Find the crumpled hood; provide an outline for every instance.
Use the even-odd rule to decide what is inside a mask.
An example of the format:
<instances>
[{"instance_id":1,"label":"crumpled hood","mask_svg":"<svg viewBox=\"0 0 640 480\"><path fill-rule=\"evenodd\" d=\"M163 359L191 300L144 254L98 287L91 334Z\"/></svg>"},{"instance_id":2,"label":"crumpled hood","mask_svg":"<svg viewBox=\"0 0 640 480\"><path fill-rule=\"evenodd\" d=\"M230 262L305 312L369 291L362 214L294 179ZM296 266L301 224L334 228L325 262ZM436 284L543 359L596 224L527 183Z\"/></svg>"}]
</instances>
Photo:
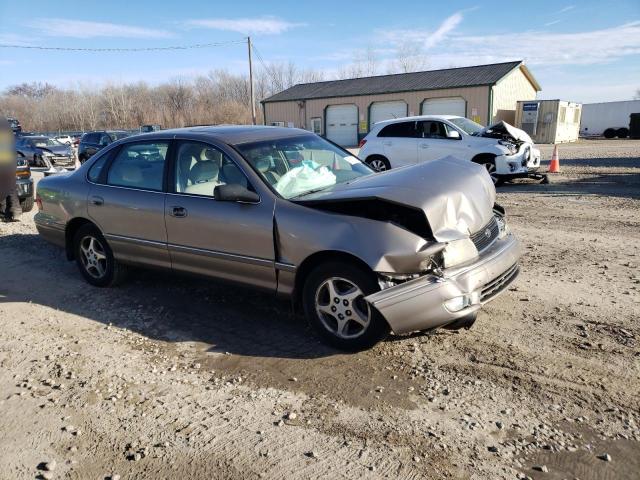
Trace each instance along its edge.
<instances>
[{"instance_id":1,"label":"crumpled hood","mask_svg":"<svg viewBox=\"0 0 640 480\"><path fill-rule=\"evenodd\" d=\"M489 176L484 167L468 161L449 156L441 159L412 166L393 169L388 171L363 177L304 197L304 202L313 202L347 200L361 200L367 198L377 198L421 209L425 214L435 240L445 242L467 237L471 233L475 233L488 223L492 217L496 194L495 189Z\"/></svg>"},{"instance_id":2,"label":"crumpled hood","mask_svg":"<svg viewBox=\"0 0 640 480\"><path fill-rule=\"evenodd\" d=\"M501 120L499 123L493 124L482 129L479 134L481 136L492 136L491 133L495 133L509 136L515 141L527 142L528 143L533 144L533 140L531 138L526 132L511 125Z\"/></svg>"},{"instance_id":3,"label":"crumpled hood","mask_svg":"<svg viewBox=\"0 0 640 480\"><path fill-rule=\"evenodd\" d=\"M47 151L55 155L59 155L66 156L71 154L71 152L69 146L65 145L59 145L61 146L40 147L36 147L39 149L43 151Z\"/></svg>"}]
</instances>

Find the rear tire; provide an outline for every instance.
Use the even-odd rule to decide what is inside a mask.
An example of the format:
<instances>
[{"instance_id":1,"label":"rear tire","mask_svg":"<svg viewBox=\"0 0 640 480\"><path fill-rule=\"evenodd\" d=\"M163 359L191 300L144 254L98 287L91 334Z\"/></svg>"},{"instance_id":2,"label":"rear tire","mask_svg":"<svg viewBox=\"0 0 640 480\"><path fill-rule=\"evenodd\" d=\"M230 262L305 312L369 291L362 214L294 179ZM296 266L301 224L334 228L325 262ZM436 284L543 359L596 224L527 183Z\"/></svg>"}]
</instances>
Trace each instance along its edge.
<instances>
[{"instance_id":1,"label":"rear tire","mask_svg":"<svg viewBox=\"0 0 640 480\"><path fill-rule=\"evenodd\" d=\"M303 287L302 300L305 315L310 324L324 342L338 349L354 352L370 348L388 335L390 329L388 324L381 314L365 301L364 297L379 290L375 276L361 267L347 263L330 262L317 266L308 276Z\"/></svg>"},{"instance_id":2,"label":"rear tire","mask_svg":"<svg viewBox=\"0 0 640 480\"><path fill-rule=\"evenodd\" d=\"M621 139L628 138L630 133L628 128L623 127L616 130L616 136Z\"/></svg>"},{"instance_id":3,"label":"rear tire","mask_svg":"<svg viewBox=\"0 0 640 480\"><path fill-rule=\"evenodd\" d=\"M379 155L370 155L365 161L366 164L375 171L378 172L386 171L391 169L391 166L389 160L383 156Z\"/></svg>"},{"instance_id":4,"label":"rear tire","mask_svg":"<svg viewBox=\"0 0 640 480\"><path fill-rule=\"evenodd\" d=\"M612 128L608 128L604 130L603 135L605 138L609 139L613 139L616 135L616 129Z\"/></svg>"},{"instance_id":5,"label":"rear tire","mask_svg":"<svg viewBox=\"0 0 640 480\"><path fill-rule=\"evenodd\" d=\"M94 286L101 287L111 287L120 284L124 279L127 273L127 267L116 260L111 249L99 229L92 224L86 224L79 228L74 237L73 244L74 257L81 274L87 282Z\"/></svg>"}]
</instances>

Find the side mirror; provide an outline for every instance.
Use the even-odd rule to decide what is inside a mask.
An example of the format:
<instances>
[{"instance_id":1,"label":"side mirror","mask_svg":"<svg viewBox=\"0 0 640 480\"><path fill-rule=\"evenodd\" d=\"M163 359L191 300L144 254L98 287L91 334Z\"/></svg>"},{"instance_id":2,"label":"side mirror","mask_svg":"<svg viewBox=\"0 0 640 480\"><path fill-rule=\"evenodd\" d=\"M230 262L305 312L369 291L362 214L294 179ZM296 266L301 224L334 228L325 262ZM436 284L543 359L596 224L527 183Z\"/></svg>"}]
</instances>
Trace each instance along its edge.
<instances>
[{"instance_id":1,"label":"side mirror","mask_svg":"<svg viewBox=\"0 0 640 480\"><path fill-rule=\"evenodd\" d=\"M460 132L456 130L452 129L449 129L447 132L447 138L449 139L453 139L460 140L461 138Z\"/></svg>"},{"instance_id":2,"label":"side mirror","mask_svg":"<svg viewBox=\"0 0 640 480\"><path fill-rule=\"evenodd\" d=\"M224 185L219 185L214 188L214 198L219 201L226 201L242 203L257 203L261 200L258 194L239 184L226 184Z\"/></svg>"}]
</instances>

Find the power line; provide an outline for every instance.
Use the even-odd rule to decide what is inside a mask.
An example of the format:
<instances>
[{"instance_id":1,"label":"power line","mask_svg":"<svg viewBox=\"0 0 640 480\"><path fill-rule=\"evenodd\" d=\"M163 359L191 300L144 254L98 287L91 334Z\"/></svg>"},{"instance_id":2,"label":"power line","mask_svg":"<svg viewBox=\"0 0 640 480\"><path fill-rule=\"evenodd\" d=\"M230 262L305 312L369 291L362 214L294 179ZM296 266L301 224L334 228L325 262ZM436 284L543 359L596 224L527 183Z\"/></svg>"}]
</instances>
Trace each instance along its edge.
<instances>
[{"instance_id":1,"label":"power line","mask_svg":"<svg viewBox=\"0 0 640 480\"><path fill-rule=\"evenodd\" d=\"M162 47L145 47L123 48L110 47L106 48L63 47L55 47L11 44L0 44L0 48L6 48L27 49L36 50L59 51L97 52L139 52L156 51L179 50L198 49L246 43L246 40L235 40L234 41L207 43L200 44L182 45Z\"/></svg>"},{"instance_id":2,"label":"power line","mask_svg":"<svg viewBox=\"0 0 640 480\"><path fill-rule=\"evenodd\" d=\"M280 83L279 82L279 81L275 76L271 68L272 67L267 66L266 63L261 55L257 49L256 50L255 44L251 44L252 49L256 55L256 56L263 67L265 71L271 78L272 82L276 84Z\"/></svg>"}]
</instances>

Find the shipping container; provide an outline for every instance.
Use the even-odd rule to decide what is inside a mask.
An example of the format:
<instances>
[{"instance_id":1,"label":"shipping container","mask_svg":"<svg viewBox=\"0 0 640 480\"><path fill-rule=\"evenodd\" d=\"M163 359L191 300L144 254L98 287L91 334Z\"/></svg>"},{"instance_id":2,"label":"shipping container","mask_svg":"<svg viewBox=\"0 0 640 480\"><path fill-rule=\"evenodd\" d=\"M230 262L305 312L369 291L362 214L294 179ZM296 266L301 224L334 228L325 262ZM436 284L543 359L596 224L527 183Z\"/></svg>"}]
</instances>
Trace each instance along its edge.
<instances>
[{"instance_id":1,"label":"shipping container","mask_svg":"<svg viewBox=\"0 0 640 480\"><path fill-rule=\"evenodd\" d=\"M579 134L579 128L582 109L582 104L555 99L557 100L519 101L516 110L516 127L522 129L531 136L535 143L548 144L564 143L577 141Z\"/></svg>"}]
</instances>

